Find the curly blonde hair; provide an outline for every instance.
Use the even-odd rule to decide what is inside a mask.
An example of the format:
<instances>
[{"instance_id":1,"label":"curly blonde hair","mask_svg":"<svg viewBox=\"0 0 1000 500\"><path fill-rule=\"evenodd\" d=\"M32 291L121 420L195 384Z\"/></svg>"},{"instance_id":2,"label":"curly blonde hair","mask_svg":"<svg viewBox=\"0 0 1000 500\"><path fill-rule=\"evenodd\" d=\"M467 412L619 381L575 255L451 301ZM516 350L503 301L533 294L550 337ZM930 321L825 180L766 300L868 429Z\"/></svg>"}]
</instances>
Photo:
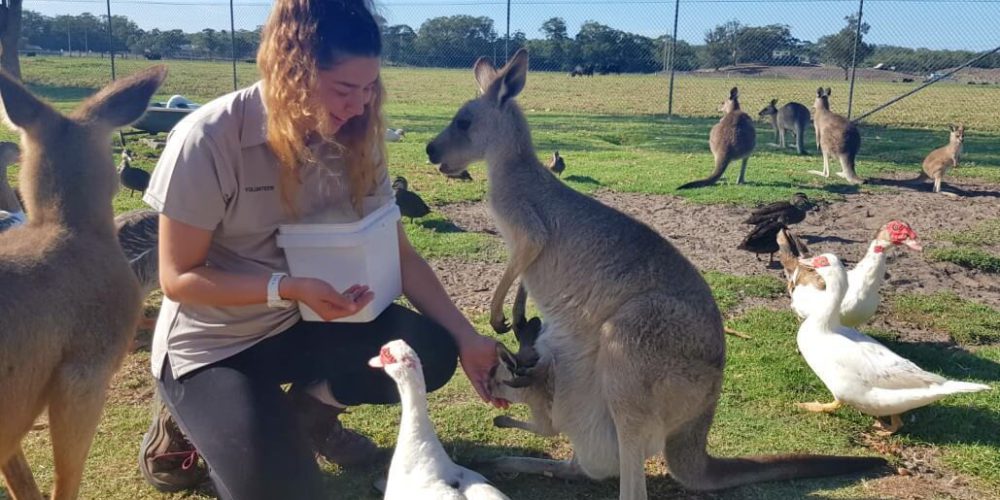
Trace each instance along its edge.
<instances>
[{"instance_id":1,"label":"curly blonde hair","mask_svg":"<svg viewBox=\"0 0 1000 500\"><path fill-rule=\"evenodd\" d=\"M362 114L351 119L335 133L328 114L318 100L318 71L332 68L349 57L379 57L381 53L380 31L369 3L364 0L277 0L263 30L257 59L263 82L263 98L267 113L267 142L281 166L280 187L283 205L293 217L298 217L295 202L301 182L300 169L319 164L314 152L334 150L343 157L347 166L351 204L360 215L362 200L374 186L376 173L386 160L384 119L382 113L385 91L380 77L375 83L371 97Z\"/></svg>"}]
</instances>

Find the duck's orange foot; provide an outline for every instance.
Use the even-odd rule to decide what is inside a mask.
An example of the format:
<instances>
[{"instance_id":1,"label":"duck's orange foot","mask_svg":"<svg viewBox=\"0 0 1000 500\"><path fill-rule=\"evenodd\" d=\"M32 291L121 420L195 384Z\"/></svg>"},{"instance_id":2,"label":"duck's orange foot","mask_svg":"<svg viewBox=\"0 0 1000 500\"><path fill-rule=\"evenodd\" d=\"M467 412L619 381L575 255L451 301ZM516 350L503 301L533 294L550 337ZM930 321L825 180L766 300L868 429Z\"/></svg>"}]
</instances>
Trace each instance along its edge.
<instances>
[{"instance_id":1,"label":"duck's orange foot","mask_svg":"<svg viewBox=\"0 0 1000 500\"><path fill-rule=\"evenodd\" d=\"M818 401L807 403L796 403L796 406L806 411L820 413L818 412L827 413L832 413L841 407L842 403L835 399L833 402L827 403L819 403Z\"/></svg>"},{"instance_id":2,"label":"duck's orange foot","mask_svg":"<svg viewBox=\"0 0 1000 500\"><path fill-rule=\"evenodd\" d=\"M897 432L903 425L900 415L896 414L897 415L891 415L889 424L884 423L880 418L876 418L875 426L877 434L883 436L889 436Z\"/></svg>"}]
</instances>

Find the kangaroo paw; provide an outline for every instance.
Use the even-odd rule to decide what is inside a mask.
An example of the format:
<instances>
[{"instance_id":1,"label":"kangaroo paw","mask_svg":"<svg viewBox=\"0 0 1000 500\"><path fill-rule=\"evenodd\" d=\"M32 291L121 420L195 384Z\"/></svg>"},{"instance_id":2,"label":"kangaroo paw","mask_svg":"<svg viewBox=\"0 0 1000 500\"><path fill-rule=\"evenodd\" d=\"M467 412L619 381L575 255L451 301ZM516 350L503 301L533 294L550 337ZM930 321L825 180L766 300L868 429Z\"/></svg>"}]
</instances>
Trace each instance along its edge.
<instances>
[{"instance_id":1,"label":"kangaroo paw","mask_svg":"<svg viewBox=\"0 0 1000 500\"><path fill-rule=\"evenodd\" d=\"M494 331L499 334L501 333L505 333L511 330L511 325L505 317L502 315L498 317L492 317L490 320L490 324Z\"/></svg>"},{"instance_id":2,"label":"kangaroo paw","mask_svg":"<svg viewBox=\"0 0 1000 500\"><path fill-rule=\"evenodd\" d=\"M822 171L813 170L809 170L808 173L809 173L820 176L826 178L828 178L828 175L823 173Z\"/></svg>"}]
</instances>

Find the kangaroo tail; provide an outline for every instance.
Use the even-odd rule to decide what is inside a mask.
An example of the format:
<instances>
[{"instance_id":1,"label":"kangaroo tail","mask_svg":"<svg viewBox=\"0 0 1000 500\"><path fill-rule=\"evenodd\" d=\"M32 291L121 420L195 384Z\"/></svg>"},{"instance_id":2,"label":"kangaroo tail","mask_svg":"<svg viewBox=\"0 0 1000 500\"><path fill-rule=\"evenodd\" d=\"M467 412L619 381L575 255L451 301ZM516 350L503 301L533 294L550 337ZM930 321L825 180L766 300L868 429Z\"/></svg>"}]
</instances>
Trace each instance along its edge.
<instances>
[{"instance_id":1,"label":"kangaroo tail","mask_svg":"<svg viewBox=\"0 0 1000 500\"><path fill-rule=\"evenodd\" d=\"M865 457L798 455L757 456L733 458L718 458L708 455L705 450L708 430L712 420L712 408L700 417L682 425L666 438L664 452L671 475L686 488L699 491L716 490L760 482L852 474L887 466L887 460L877 457Z\"/></svg>"},{"instance_id":2,"label":"kangaroo tail","mask_svg":"<svg viewBox=\"0 0 1000 500\"><path fill-rule=\"evenodd\" d=\"M856 152L846 152L841 158L842 167L846 179L853 184L861 184L865 181L856 174L855 166Z\"/></svg>"},{"instance_id":3,"label":"kangaroo tail","mask_svg":"<svg viewBox=\"0 0 1000 500\"><path fill-rule=\"evenodd\" d=\"M729 163L728 158L717 158L715 169L711 175L705 179L689 182L678 187L677 189L686 189L699 188L713 185L721 178Z\"/></svg>"}]
</instances>

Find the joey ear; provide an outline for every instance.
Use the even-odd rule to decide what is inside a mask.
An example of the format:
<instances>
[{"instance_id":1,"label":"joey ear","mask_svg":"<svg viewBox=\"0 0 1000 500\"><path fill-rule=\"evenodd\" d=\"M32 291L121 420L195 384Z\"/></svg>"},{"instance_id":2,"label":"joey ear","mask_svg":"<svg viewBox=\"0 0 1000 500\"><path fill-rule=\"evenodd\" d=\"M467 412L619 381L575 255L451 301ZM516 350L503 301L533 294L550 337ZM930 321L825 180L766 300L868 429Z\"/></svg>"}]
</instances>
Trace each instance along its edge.
<instances>
[{"instance_id":1,"label":"joey ear","mask_svg":"<svg viewBox=\"0 0 1000 500\"><path fill-rule=\"evenodd\" d=\"M107 86L87 100L73 113L73 117L89 121L95 121L113 129L125 126L137 120L145 113L151 98L166 77L167 70L165 65L157 65L119 80Z\"/></svg>"},{"instance_id":2,"label":"joey ear","mask_svg":"<svg viewBox=\"0 0 1000 500\"><path fill-rule=\"evenodd\" d=\"M509 350L506 346L501 343L497 343L496 348L498 358L502 361L509 371L513 372L517 367L517 362L515 357Z\"/></svg>"},{"instance_id":3,"label":"joey ear","mask_svg":"<svg viewBox=\"0 0 1000 500\"><path fill-rule=\"evenodd\" d=\"M828 98L831 94L831 92L832 92L830 87L827 87L825 93L825 94Z\"/></svg>"},{"instance_id":4,"label":"joey ear","mask_svg":"<svg viewBox=\"0 0 1000 500\"><path fill-rule=\"evenodd\" d=\"M817 97L823 97L824 95L824 91L822 87L819 87L817 90Z\"/></svg>"},{"instance_id":5,"label":"joey ear","mask_svg":"<svg viewBox=\"0 0 1000 500\"><path fill-rule=\"evenodd\" d=\"M519 94L524 89L526 82L526 75L528 68L528 54L526 50L521 47L514 55L501 71L500 77L500 84L497 95L497 101L499 105L502 105Z\"/></svg>"},{"instance_id":6,"label":"joey ear","mask_svg":"<svg viewBox=\"0 0 1000 500\"><path fill-rule=\"evenodd\" d=\"M498 71L494 68L492 61L488 58L483 56L478 58L474 64L474 75L480 91L480 94L486 93L495 79Z\"/></svg>"},{"instance_id":7,"label":"joey ear","mask_svg":"<svg viewBox=\"0 0 1000 500\"><path fill-rule=\"evenodd\" d=\"M2 104L4 114L9 124L17 128L27 130L31 129L45 117L59 116L57 112L50 106L36 97L19 82L5 72L0 72L0 100Z\"/></svg>"},{"instance_id":8,"label":"joey ear","mask_svg":"<svg viewBox=\"0 0 1000 500\"><path fill-rule=\"evenodd\" d=\"M772 107L773 106L777 106L776 105L778 101L777 99L772 99L770 103Z\"/></svg>"}]
</instances>

